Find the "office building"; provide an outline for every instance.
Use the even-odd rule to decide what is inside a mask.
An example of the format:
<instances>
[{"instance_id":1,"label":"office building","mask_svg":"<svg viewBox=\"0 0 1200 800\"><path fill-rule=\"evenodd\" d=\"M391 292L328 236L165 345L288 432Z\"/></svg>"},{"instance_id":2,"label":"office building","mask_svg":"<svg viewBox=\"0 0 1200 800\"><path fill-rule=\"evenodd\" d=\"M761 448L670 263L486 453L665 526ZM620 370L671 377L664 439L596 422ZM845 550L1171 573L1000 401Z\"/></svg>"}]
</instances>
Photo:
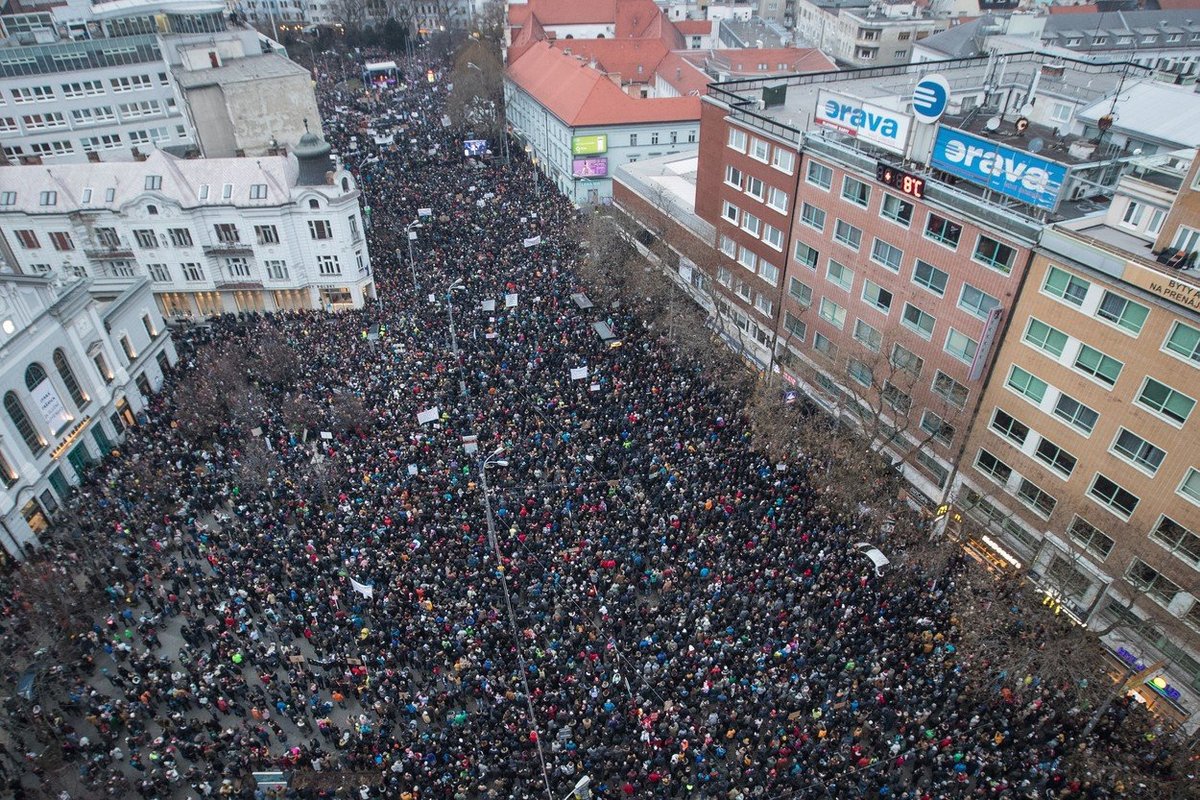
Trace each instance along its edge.
<instances>
[{"instance_id":1,"label":"office building","mask_svg":"<svg viewBox=\"0 0 1200 800\"><path fill-rule=\"evenodd\" d=\"M140 162L0 167L0 254L12 270L28 275L63 273L85 277L148 278L163 315L168 318L198 318L227 312L322 308L332 310L360 307L375 291L356 182L347 170L329 155L329 146L309 132L288 155L225 159L180 159L158 150Z\"/></svg>"},{"instance_id":2,"label":"office building","mask_svg":"<svg viewBox=\"0 0 1200 800\"><path fill-rule=\"evenodd\" d=\"M82 279L60 272L48 276L0 275L0 339L3 343L0 380L3 403L0 426L0 549L7 558L21 558L55 517L61 514L66 500L92 463L110 453L123 438L125 429L135 424L150 395L161 388L164 374L177 356L146 279Z\"/></svg>"},{"instance_id":3,"label":"office building","mask_svg":"<svg viewBox=\"0 0 1200 800\"><path fill-rule=\"evenodd\" d=\"M921 5L913 2L876 2L872 0L795 0L795 32L803 40L830 55L841 65L851 67L872 67L909 63L915 43L948 29L952 24L950 20L930 15Z\"/></svg>"}]
</instances>

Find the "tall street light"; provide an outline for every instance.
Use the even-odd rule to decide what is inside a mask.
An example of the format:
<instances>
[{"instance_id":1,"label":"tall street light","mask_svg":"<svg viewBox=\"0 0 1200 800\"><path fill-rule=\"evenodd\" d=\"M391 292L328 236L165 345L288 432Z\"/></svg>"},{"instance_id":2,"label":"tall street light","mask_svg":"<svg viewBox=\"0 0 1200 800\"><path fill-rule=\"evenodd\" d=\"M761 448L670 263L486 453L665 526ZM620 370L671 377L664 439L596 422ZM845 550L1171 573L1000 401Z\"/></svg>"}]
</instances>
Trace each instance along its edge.
<instances>
[{"instance_id":1,"label":"tall street light","mask_svg":"<svg viewBox=\"0 0 1200 800\"><path fill-rule=\"evenodd\" d=\"M508 461L503 459L504 447L502 446L481 460L479 469L482 498L486 516L489 543L495 560L513 640L518 659L522 687L544 782L547 800L556 800L551 787L536 717L527 680L528 669L523 653L520 636L515 617L507 584L507 574L505 570L496 534L494 517L490 501L490 491L487 480L487 469L492 466L507 467Z\"/></svg>"},{"instance_id":2,"label":"tall street light","mask_svg":"<svg viewBox=\"0 0 1200 800\"><path fill-rule=\"evenodd\" d=\"M409 223L405 228L407 234L408 252L413 285L414 291L419 291L419 285L417 279L413 254L413 242L418 238L414 228L422 228L422 224L418 218Z\"/></svg>"},{"instance_id":3,"label":"tall street light","mask_svg":"<svg viewBox=\"0 0 1200 800\"><path fill-rule=\"evenodd\" d=\"M466 388L462 362L458 348L457 342L452 300L454 290L464 290L463 280L459 278L452 283L446 290L446 295L449 323L449 329L451 348L459 374L459 395L465 397L467 393Z\"/></svg>"},{"instance_id":4,"label":"tall street light","mask_svg":"<svg viewBox=\"0 0 1200 800\"><path fill-rule=\"evenodd\" d=\"M531 144L526 144L524 149L529 156L533 169L535 188L535 196L540 199L540 186L538 170L538 159L533 153L533 148Z\"/></svg>"}]
</instances>

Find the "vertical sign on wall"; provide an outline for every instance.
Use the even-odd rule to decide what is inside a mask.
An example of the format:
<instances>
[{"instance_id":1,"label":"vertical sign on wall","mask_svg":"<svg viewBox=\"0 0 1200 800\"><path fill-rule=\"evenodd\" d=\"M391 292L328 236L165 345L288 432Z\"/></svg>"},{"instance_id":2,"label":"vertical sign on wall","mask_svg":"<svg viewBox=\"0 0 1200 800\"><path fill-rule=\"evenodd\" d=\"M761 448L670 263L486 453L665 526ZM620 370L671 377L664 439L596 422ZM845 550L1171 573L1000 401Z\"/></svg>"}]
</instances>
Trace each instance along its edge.
<instances>
[{"instance_id":1,"label":"vertical sign on wall","mask_svg":"<svg viewBox=\"0 0 1200 800\"><path fill-rule=\"evenodd\" d=\"M67 412L56 390L47 378L32 389L31 394L47 425L52 433L56 433L73 420L73 416Z\"/></svg>"},{"instance_id":2,"label":"vertical sign on wall","mask_svg":"<svg viewBox=\"0 0 1200 800\"><path fill-rule=\"evenodd\" d=\"M1000 320L1003 314L1003 309L997 305L989 311L985 320L976 353L970 367L969 381L977 381L981 376L988 359L988 355L996 337Z\"/></svg>"}]
</instances>

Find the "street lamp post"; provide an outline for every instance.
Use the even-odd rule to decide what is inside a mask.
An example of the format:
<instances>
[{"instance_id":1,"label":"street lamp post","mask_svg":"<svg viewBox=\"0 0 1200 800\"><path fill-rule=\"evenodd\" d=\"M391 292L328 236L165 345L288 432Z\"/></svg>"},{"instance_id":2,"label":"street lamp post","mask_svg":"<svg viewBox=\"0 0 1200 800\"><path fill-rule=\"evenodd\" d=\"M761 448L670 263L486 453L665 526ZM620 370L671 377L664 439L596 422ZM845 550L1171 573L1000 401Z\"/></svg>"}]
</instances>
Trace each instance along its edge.
<instances>
[{"instance_id":1,"label":"street lamp post","mask_svg":"<svg viewBox=\"0 0 1200 800\"><path fill-rule=\"evenodd\" d=\"M413 285L414 291L419 291L419 286L415 269L415 264L413 255L412 242L417 239L417 234L413 228L420 228L422 225L418 218L409 223L405 228L407 236L408 252Z\"/></svg>"},{"instance_id":2,"label":"street lamp post","mask_svg":"<svg viewBox=\"0 0 1200 800\"><path fill-rule=\"evenodd\" d=\"M514 644L519 664L522 687L545 786L547 800L556 800L551 787L535 713L527 680L527 665L525 660L507 583L507 574L504 568L495 528L495 522L490 502L490 492L487 480L487 469L491 466L508 466L508 461L503 459L504 450L502 446L480 461L479 473L483 504L485 511L489 543L495 560Z\"/></svg>"},{"instance_id":3,"label":"street lamp post","mask_svg":"<svg viewBox=\"0 0 1200 800\"><path fill-rule=\"evenodd\" d=\"M540 198L540 186L538 170L538 159L533 153L533 148L531 144L526 144L524 149L529 156L533 170L535 189L535 197Z\"/></svg>"},{"instance_id":4,"label":"street lamp post","mask_svg":"<svg viewBox=\"0 0 1200 800\"><path fill-rule=\"evenodd\" d=\"M447 307L448 311L450 340L452 353L459 373L459 385L460 395L465 397L467 393L466 388L462 362L458 349L452 302L453 292L464 288L462 278L453 282L446 290Z\"/></svg>"}]
</instances>

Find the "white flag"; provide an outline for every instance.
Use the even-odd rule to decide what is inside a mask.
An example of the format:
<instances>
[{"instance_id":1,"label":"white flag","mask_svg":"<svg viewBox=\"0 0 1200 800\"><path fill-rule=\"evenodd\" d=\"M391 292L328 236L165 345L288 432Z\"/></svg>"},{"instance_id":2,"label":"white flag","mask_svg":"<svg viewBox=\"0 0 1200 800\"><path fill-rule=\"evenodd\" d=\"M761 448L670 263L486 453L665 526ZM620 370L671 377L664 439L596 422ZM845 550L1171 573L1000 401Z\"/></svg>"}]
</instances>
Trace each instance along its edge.
<instances>
[{"instance_id":1,"label":"white flag","mask_svg":"<svg viewBox=\"0 0 1200 800\"><path fill-rule=\"evenodd\" d=\"M350 578L351 585L354 591L364 596L369 598L373 597L373 586L360 583L352 578Z\"/></svg>"}]
</instances>

